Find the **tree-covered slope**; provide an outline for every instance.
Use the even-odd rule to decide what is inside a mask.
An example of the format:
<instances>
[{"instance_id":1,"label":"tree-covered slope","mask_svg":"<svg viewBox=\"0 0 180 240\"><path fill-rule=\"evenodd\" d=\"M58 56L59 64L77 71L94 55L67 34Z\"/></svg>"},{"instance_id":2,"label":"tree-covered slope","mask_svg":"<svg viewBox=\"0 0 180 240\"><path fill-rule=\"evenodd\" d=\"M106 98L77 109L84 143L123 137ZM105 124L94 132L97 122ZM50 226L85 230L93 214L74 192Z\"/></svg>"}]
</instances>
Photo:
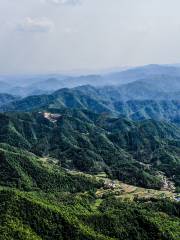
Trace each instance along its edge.
<instances>
[{"instance_id":1,"label":"tree-covered slope","mask_svg":"<svg viewBox=\"0 0 180 240\"><path fill-rule=\"evenodd\" d=\"M155 89L154 85L150 87L147 83L135 82L134 83L128 84L121 87L112 87L96 88L89 86L85 86L72 89L62 89L53 93L49 95L42 95L32 96L16 101L6 104L0 107L0 111L3 112L21 111L21 112L46 110L51 108L58 109L68 108L73 109L77 108L82 109L87 109L93 111L97 113L104 113L104 112L113 114L114 116L123 115L131 119L135 120L150 119L159 120L163 120L178 123L180 122L180 111L179 92L171 92L169 93L160 91Z\"/></svg>"},{"instance_id":2,"label":"tree-covered slope","mask_svg":"<svg viewBox=\"0 0 180 240\"><path fill-rule=\"evenodd\" d=\"M97 187L101 187L101 183L90 178L87 178L83 176L74 176L68 173L64 170L58 166L54 165L55 160L46 158L39 158L33 154L18 148L15 148L9 145L5 144L0 144L0 185L17 188L24 190L35 190L40 189L46 192L64 191L71 192L78 192L82 191L91 190Z\"/></svg>"},{"instance_id":3,"label":"tree-covered slope","mask_svg":"<svg viewBox=\"0 0 180 240\"><path fill-rule=\"evenodd\" d=\"M93 240L115 240L119 239L132 240L148 239L155 240L159 239L164 240L178 240L180 232L179 219L179 204L168 201L151 199L147 201L142 200L131 202L122 201L116 198L111 197L107 197L103 199L98 199L90 194L69 195L58 202L48 200L48 194L43 198L37 193L32 193L20 192L16 190L9 190L2 188L0 192L0 238L7 240L23 240L27 239L44 240L56 239Z\"/></svg>"},{"instance_id":4,"label":"tree-covered slope","mask_svg":"<svg viewBox=\"0 0 180 240\"><path fill-rule=\"evenodd\" d=\"M129 100L131 101L123 102L115 102L114 108L115 106L116 111L129 118L136 121L147 119L152 119L160 121L165 121L169 122L180 123L180 102L172 100L173 101L168 101L164 100L160 101L148 100L144 101L134 100Z\"/></svg>"},{"instance_id":5,"label":"tree-covered slope","mask_svg":"<svg viewBox=\"0 0 180 240\"><path fill-rule=\"evenodd\" d=\"M16 100L19 100L19 97L14 96L9 94L1 93L0 94L0 106L5 105L3 104L7 104Z\"/></svg>"},{"instance_id":6,"label":"tree-covered slope","mask_svg":"<svg viewBox=\"0 0 180 240\"><path fill-rule=\"evenodd\" d=\"M78 91L75 90L77 89L62 89L50 95L45 95L31 96L23 99L19 101L15 101L10 104L2 106L0 111L31 111L45 109L52 108L61 109L66 107L69 108L76 108L87 109L92 110L96 112L101 112L110 111L106 106L106 105L94 98Z\"/></svg>"},{"instance_id":7,"label":"tree-covered slope","mask_svg":"<svg viewBox=\"0 0 180 240\"><path fill-rule=\"evenodd\" d=\"M72 110L65 109L58 112L57 118L54 123L51 119L46 118L43 113L15 113L1 114L0 119L0 142L9 144L16 147L28 150L40 156L49 156L59 160L59 164L66 168L75 169L92 173L96 172L105 171L112 176L116 177L126 182L133 184L151 188L161 188L163 183L157 171L161 171L179 186L180 144L180 130L178 126L171 124L149 120L139 122L135 122L120 118L112 118L105 114L98 114L88 111Z\"/></svg>"},{"instance_id":8,"label":"tree-covered slope","mask_svg":"<svg viewBox=\"0 0 180 240\"><path fill-rule=\"evenodd\" d=\"M11 240L18 240L33 239L37 240L44 239L57 239L57 240L61 239L88 240L96 239L103 240L109 240L111 239L99 233L95 233L92 228L91 230L88 226L83 225L76 216L76 212L62 206L57 207L47 203L48 202L44 203L43 199L34 198L23 193L19 193L15 191L5 190L0 191L0 199L3 204L0 208L1 208L0 233L0 237L4 239Z\"/></svg>"}]
</instances>

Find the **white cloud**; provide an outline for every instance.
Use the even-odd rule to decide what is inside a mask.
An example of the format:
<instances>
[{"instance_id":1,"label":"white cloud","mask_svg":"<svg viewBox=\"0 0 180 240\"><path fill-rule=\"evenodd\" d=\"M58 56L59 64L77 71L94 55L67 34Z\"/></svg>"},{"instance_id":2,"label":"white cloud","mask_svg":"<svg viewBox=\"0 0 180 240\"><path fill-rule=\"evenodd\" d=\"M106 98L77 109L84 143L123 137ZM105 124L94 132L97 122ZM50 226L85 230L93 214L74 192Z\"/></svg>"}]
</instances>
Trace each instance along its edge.
<instances>
[{"instance_id":1,"label":"white cloud","mask_svg":"<svg viewBox=\"0 0 180 240\"><path fill-rule=\"evenodd\" d=\"M70 35L76 33L78 33L77 29L75 29L67 27L68 28L65 28L64 32L66 33L64 34Z\"/></svg>"},{"instance_id":2,"label":"white cloud","mask_svg":"<svg viewBox=\"0 0 180 240\"><path fill-rule=\"evenodd\" d=\"M51 21L47 19L35 19L28 17L22 22L23 23L18 24L17 29L18 31L29 32L48 32L52 30L54 26L54 23Z\"/></svg>"},{"instance_id":3,"label":"white cloud","mask_svg":"<svg viewBox=\"0 0 180 240\"><path fill-rule=\"evenodd\" d=\"M0 0L0 52L1 56L0 61L0 73L61 71L69 69L82 69L109 68L114 66L127 65L136 65L152 63L178 62L180 53L180 32L177 25L180 21L179 7L180 9L180 0L175 0L171 1L167 0L87 0L72 1L52 0Z\"/></svg>"},{"instance_id":4,"label":"white cloud","mask_svg":"<svg viewBox=\"0 0 180 240\"><path fill-rule=\"evenodd\" d=\"M80 0L45 0L46 2L51 3L57 5L76 5L80 3Z\"/></svg>"}]
</instances>

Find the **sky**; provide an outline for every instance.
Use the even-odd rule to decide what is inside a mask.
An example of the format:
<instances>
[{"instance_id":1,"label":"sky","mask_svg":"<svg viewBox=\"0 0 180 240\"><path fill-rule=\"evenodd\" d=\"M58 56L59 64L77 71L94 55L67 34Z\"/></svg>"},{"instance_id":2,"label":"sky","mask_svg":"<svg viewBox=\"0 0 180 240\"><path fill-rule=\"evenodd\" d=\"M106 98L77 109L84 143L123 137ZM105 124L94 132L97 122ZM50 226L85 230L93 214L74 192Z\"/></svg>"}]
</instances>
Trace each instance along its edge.
<instances>
[{"instance_id":1,"label":"sky","mask_svg":"<svg viewBox=\"0 0 180 240\"><path fill-rule=\"evenodd\" d=\"M80 71L116 68L126 66L134 66L155 63L163 64L166 63L180 63L180 13L179 15L180 4L180 0L0 0L0 74L48 73L52 73L74 71Z\"/></svg>"}]
</instances>

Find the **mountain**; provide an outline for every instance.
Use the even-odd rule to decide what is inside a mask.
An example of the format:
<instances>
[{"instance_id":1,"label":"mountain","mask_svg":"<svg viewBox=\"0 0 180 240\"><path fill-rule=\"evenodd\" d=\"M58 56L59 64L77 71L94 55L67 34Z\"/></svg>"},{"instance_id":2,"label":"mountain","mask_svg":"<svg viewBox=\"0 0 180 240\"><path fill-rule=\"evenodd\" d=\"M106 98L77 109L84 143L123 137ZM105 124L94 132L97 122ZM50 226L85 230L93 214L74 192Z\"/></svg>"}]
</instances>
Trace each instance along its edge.
<instances>
[{"instance_id":1,"label":"mountain","mask_svg":"<svg viewBox=\"0 0 180 240\"><path fill-rule=\"evenodd\" d=\"M19 97L8 94L0 93L0 106L6 104L7 104L16 100L17 100L21 99Z\"/></svg>"},{"instance_id":2,"label":"mountain","mask_svg":"<svg viewBox=\"0 0 180 240\"><path fill-rule=\"evenodd\" d=\"M79 91L76 91L76 89L62 89L58 91L57 91L52 94L46 95L30 96L19 101L12 102L11 104L8 104L1 107L2 112L3 111L31 111L51 108L55 108L60 109L65 107L86 109L88 108L95 111L100 112L104 112L109 111L105 104L104 103L93 98Z\"/></svg>"},{"instance_id":3,"label":"mountain","mask_svg":"<svg viewBox=\"0 0 180 240\"><path fill-rule=\"evenodd\" d=\"M161 121L165 121L177 123L180 123L180 101L162 100L161 101L147 100L142 101L136 100L130 100L132 101L122 102L115 102L114 105L115 110L124 116L125 116L133 120L139 121L141 120L148 119L152 119Z\"/></svg>"},{"instance_id":4,"label":"mountain","mask_svg":"<svg viewBox=\"0 0 180 240\"><path fill-rule=\"evenodd\" d=\"M158 65L148 65L146 66L136 67L125 70L122 70L118 72L112 72L104 74L91 74L76 76L71 76L59 74L50 74L24 75L4 76L0 76L1 82L0 84L1 88L1 92L10 94L13 92L14 95L18 95L22 97L31 96L29 95L47 94L62 88L72 88L85 85L90 85L95 87L112 86L119 86L125 84L132 83L138 81L142 82L149 84L154 88L154 84L160 89L166 92L179 91L180 68L178 66Z\"/></svg>"},{"instance_id":5,"label":"mountain","mask_svg":"<svg viewBox=\"0 0 180 240\"><path fill-rule=\"evenodd\" d=\"M59 79L57 80L61 81L69 77L69 76L61 74L15 74L11 75L0 75L0 81L2 81L8 84L12 87L23 87L25 88L39 82L43 82L49 79L54 78Z\"/></svg>"},{"instance_id":6,"label":"mountain","mask_svg":"<svg viewBox=\"0 0 180 240\"><path fill-rule=\"evenodd\" d=\"M178 67L169 66L150 65L107 75L68 76L52 75L35 75L25 83L23 79L28 80L28 76L16 77L13 84L7 76L8 90L15 95L19 92L22 97L16 97L6 94L0 94L0 239L9 240L48 240L55 239L77 240L115 240L119 239L130 240L179 240L180 232L180 103L180 71Z\"/></svg>"},{"instance_id":7,"label":"mountain","mask_svg":"<svg viewBox=\"0 0 180 240\"><path fill-rule=\"evenodd\" d=\"M147 239L178 240L180 232L179 221L180 203L168 197L172 182L178 187L180 183L179 170L180 129L176 125L152 121L134 122L121 118L112 118L104 114L100 115L86 110L75 110L65 109L55 113L8 113L0 115L0 224L0 239L20 240L29 239L39 240L60 239L103 240L130 239L134 240ZM142 186L158 188L168 186L168 191L147 190L129 185L125 185L112 179L114 178ZM105 170L110 178L103 174L101 170ZM143 191L147 191L146 196L142 198Z\"/></svg>"},{"instance_id":8,"label":"mountain","mask_svg":"<svg viewBox=\"0 0 180 240\"><path fill-rule=\"evenodd\" d=\"M89 86L84 86L72 89L61 89L51 94L47 95L42 95L32 96L0 106L0 111L36 111L47 110L53 108L58 109L67 108L71 108L88 109L97 113L109 113L115 116L122 115L130 119L135 120L149 119L162 120L178 123L180 122L180 103L178 97L178 93L169 93L156 92L147 87L147 88L140 84L135 82L121 87L111 87L96 88ZM131 98L133 100L128 100Z\"/></svg>"},{"instance_id":9,"label":"mountain","mask_svg":"<svg viewBox=\"0 0 180 240\"><path fill-rule=\"evenodd\" d=\"M164 240L168 239L177 240L180 232L179 223L179 204L168 201L161 200L140 202L134 202L121 201L112 197L101 199L97 199L88 193L79 195L72 195L68 194L63 196L57 193L53 200L49 200L47 195L36 194L7 189L2 189L0 192L0 202L4 204L0 206L0 235L1 239L5 239L22 240L26 239L41 240L55 239L56 240L62 239L73 240L110 240L123 239L127 240L131 239L135 240L146 239L156 240L157 238ZM135 230L137 234L134 234Z\"/></svg>"},{"instance_id":10,"label":"mountain","mask_svg":"<svg viewBox=\"0 0 180 240\"><path fill-rule=\"evenodd\" d=\"M56 90L64 87L64 84L62 82L55 78L49 78L49 79L35 83L29 86L28 88L31 89L36 89L43 90L45 93L45 91L47 92L54 91Z\"/></svg>"},{"instance_id":11,"label":"mountain","mask_svg":"<svg viewBox=\"0 0 180 240\"><path fill-rule=\"evenodd\" d=\"M99 93L103 96L105 96L114 101L118 101L139 100L179 100L180 94L180 78L170 78L162 76L161 77L157 77L153 78L140 80L120 86L106 86L102 88L98 88Z\"/></svg>"},{"instance_id":12,"label":"mountain","mask_svg":"<svg viewBox=\"0 0 180 240\"><path fill-rule=\"evenodd\" d=\"M7 83L2 81L0 81L0 93L6 93L10 87L11 86Z\"/></svg>"},{"instance_id":13,"label":"mountain","mask_svg":"<svg viewBox=\"0 0 180 240\"><path fill-rule=\"evenodd\" d=\"M0 167L0 186L14 187L19 189L28 191L40 189L46 192L57 191L79 192L92 189L101 186L101 184L94 180L88 179L87 177L71 175L59 167L53 164L53 159L42 159L29 152L22 149L13 147L7 144L0 144L0 160L1 158Z\"/></svg>"},{"instance_id":14,"label":"mountain","mask_svg":"<svg viewBox=\"0 0 180 240\"><path fill-rule=\"evenodd\" d=\"M158 189L162 187L162 180L157 171L162 171L168 177L173 180L178 188L180 181L178 172L180 165L179 158L180 130L178 126L170 124L152 121L150 120L137 123L121 118L112 118L102 114L97 114L84 110L69 110L65 109L53 115L42 113L21 113L1 114L0 119L1 128L0 135L0 142L9 144L12 146L28 150L39 156L50 156L59 160L59 164L66 168L75 169L88 172L98 172L105 171L110 175L131 184Z\"/></svg>"},{"instance_id":15,"label":"mountain","mask_svg":"<svg viewBox=\"0 0 180 240\"><path fill-rule=\"evenodd\" d=\"M131 68L123 71L112 73L111 73L104 75L105 82L109 82L111 86L112 85L126 84L132 82L143 79L148 79L156 77L167 76L174 78L175 77L180 77L180 68L177 66L160 65L156 64L151 64L149 65Z\"/></svg>"},{"instance_id":16,"label":"mountain","mask_svg":"<svg viewBox=\"0 0 180 240\"><path fill-rule=\"evenodd\" d=\"M48 74L42 75L44 74L30 75L20 75L0 76L0 79L2 79L2 83L1 81L0 86L2 85L1 90L1 92L10 94L13 92L14 95L17 95L22 97L26 97L30 95L35 95L47 93L50 93L57 89L62 88L63 84L64 83L61 83L64 79L69 78L68 76L59 74Z\"/></svg>"}]
</instances>

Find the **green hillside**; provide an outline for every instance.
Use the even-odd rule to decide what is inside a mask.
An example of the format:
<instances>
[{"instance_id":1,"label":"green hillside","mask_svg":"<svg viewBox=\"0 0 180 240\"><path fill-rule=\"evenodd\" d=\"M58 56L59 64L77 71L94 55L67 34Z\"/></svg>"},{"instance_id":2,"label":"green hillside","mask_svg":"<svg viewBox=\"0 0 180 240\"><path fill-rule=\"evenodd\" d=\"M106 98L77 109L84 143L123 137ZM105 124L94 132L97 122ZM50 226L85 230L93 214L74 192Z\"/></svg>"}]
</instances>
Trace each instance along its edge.
<instances>
[{"instance_id":1,"label":"green hillside","mask_svg":"<svg viewBox=\"0 0 180 240\"><path fill-rule=\"evenodd\" d=\"M176 125L148 120L140 122L134 122L121 118L112 118L105 114L96 114L88 111L72 110L64 110L58 112L57 119L54 123L51 119L47 119L43 113L17 113L1 114L0 122L2 126L0 130L0 142L4 143L26 150L30 151L41 157L50 157L58 159L58 164L65 168L76 169L94 174L103 171L107 172L111 176L132 184L150 188L161 188L163 184L162 177L158 172L161 171L176 184L177 188L180 183L179 179L180 153L180 129Z\"/></svg>"},{"instance_id":2,"label":"green hillside","mask_svg":"<svg viewBox=\"0 0 180 240\"><path fill-rule=\"evenodd\" d=\"M114 196L113 192L98 197L98 191L105 189L103 178L79 173L75 174L64 170L58 166L56 160L51 158L48 159L40 158L24 150L15 148L5 144L1 144L0 149L0 180L0 238L4 240L20 240L33 239L38 240L43 239L65 239L102 240L131 239L135 240L146 239L167 239L178 240L180 232L179 217L180 204L169 199L157 198L127 200L119 198L121 195Z\"/></svg>"},{"instance_id":3,"label":"green hillside","mask_svg":"<svg viewBox=\"0 0 180 240\"><path fill-rule=\"evenodd\" d=\"M179 219L179 210L180 205L177 203L173 203L167 200L152 200L147 202L142 200L138 202L127 202L116 199L112 197L108 197L104 199L97 199L89 194L71 195L65 196L59 195L59 199L50 200L44 194L43 198L37 193L28 193L11 190L2 189L0 192L0 235L1 239L13 240L36 239L34 240L47 239L64 239L103 240L130 239L134 240L147 239L155 240L160 239L165 240L167 239L178 240L180 232Z\"/></svg>"},{"instance_id":4,"label":"green hillside","mask_svg":"<svg viewBox=\"0 0 180 240\"><path fill-rule=\"evenodd\" d=\"M101 183L86 177L82 176L74 176L69 174L55 164L53 159L45 159L39 158L33 154L18 148L15 148L9 145L1 144L0 147L0 170L0 185L16 188L27 191L40 189L46 192L64 191L71 192L79 192L94 189L101 186Z\"/></svg>"}]
</instances>

